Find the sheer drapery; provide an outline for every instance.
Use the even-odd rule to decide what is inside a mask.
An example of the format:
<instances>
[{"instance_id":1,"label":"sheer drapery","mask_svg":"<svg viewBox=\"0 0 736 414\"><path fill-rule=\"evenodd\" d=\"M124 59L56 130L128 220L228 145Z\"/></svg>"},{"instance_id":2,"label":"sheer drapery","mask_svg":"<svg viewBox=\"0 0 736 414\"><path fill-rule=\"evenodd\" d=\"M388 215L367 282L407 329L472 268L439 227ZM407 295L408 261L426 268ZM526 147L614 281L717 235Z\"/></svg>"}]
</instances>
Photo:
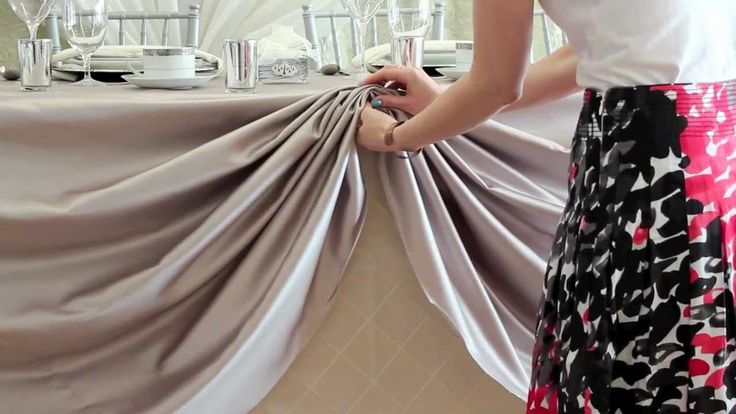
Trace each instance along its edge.
<instances>
[{"instance_id":1,"label":"sheer drapery","mask_svg":"<svg viewBox=\"0 0 736 414\"><path fill-rule=\"evenodd\" d=\"M219 53L223 39L230 37L260 37L269 33L272 25L277 24L293 26L298 33L303 33L302 14L301 5L306 4L312 4L318 8L327 8L336 4L336 0L202 0L202 23L205 28L201 48L211 53Z\"/></svg>"}]
</instances>

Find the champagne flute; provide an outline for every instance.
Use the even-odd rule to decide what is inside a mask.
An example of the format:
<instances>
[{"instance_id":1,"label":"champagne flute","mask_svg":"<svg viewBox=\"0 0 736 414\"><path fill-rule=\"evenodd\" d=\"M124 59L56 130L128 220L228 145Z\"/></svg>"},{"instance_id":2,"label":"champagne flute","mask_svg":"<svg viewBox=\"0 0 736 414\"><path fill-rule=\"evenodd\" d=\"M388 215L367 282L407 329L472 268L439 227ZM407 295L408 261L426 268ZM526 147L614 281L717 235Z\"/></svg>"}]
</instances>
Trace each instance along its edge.
<instances>
[{"instance_id":1,"label":"champagne flute","mask_svg":"<svg viewBox=\"0 0 736 414\"><path fill-rule=\"evenodd\" d=\"M369 22L374 18L384 0L340 0L347 13L358 26L359 48L358 52L360 56L361 64L357 77L361 79L368 75L367 65L365 51L365 39Z\"/></svg>"},{"instance_id":2,"label":"champagne flute","mask_svg":"<svg viewBox=\"0 0 736 414\"><path fill-rule=\"evenodd\" d=\"M47 17L54 5L55 0L8 0L10 7L13 11L26 25L29 31L30 39L36 39L38 27L43 20Z\"/></svg>"},{"instance_id":3,"label":"champagne flute","mask_svg":"<svg viewBox=\"0 0 736 414\"><path fill-rule=\"evenodd\" d=\"M104 40L107 31L108 19L106 7L106 0L65 0L63 14L63 28L66 38L70 45L82 55L84 66L84 78L72 85L77 86L100 86L105 84L92 79L91 74L90 62L92 53L97 50Z\"/></svg>"}]
</instances>

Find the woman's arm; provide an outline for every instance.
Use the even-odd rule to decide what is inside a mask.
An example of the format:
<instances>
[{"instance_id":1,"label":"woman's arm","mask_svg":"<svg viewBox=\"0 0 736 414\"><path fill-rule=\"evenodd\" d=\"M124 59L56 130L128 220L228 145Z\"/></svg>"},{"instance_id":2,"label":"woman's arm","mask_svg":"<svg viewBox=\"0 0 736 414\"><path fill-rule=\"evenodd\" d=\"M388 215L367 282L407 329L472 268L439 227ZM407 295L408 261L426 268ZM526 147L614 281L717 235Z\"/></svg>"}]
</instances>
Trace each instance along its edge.
<instances>
[{"instance_id":1,"label":"woman's arm","mask_svg":"<svg viewBox=\"0 0 736 414\"><path fill-rule=\"evenodd\" d=\"M416 149L448 137L463 133L473 128L506 106L518 100L522 93L522 86L528 63L532 34L533 0L474 0L474 60L469 73L454 84L409 121L394 130L395 145L389 148L382 144L384 133L391 121L374 113L364 114L363 125L358 135L358 143L373 150L393 151L401 149ZM392 68L375 74L369 81L374 82L399 80L408 84L408 80L398 79L401 69Z\"/></svg>"},{"instance_id":2,"label":"woman's arm","mask_svg":"<svg viewBox=\"0 0 736 414\"><path fill-rule=\"evenodd\" d=\"M576 80L576 75L579 58L568 44L530 66L524 81L523 92L519 100L503 109L504 112L531 107L535 105L542 104L567 96L579 90Z\"/></svg>"}]
</instances>

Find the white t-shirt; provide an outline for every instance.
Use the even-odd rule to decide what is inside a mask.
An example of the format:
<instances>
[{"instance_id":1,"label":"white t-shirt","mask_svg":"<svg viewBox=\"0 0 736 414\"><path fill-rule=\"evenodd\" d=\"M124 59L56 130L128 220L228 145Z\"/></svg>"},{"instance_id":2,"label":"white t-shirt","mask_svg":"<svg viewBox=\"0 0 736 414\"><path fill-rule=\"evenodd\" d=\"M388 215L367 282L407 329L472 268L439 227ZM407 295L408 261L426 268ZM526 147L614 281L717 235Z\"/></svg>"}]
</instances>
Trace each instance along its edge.
<instances>
[{"instance_id":1,"label":"white t-shirt","mask_svg":"<svg viewBox=\"0 0 736 414\"><path fill-rule=\"evenodd\" d=\"M581 58L577 75L578 84L583 87L604 90L612 87L675 83L685 83L722 81L736 78L736 0L539 0L548 15L567 33L571 45Z\"/></svg>"}]
</instances>

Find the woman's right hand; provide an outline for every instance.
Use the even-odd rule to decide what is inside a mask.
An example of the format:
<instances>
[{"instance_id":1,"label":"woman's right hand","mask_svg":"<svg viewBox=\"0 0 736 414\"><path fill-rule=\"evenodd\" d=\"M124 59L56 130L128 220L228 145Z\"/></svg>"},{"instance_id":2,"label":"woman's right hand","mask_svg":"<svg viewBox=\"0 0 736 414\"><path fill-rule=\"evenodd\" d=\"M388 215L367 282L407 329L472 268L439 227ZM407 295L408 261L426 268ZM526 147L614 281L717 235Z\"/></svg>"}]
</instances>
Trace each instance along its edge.
<instances>
[{"instance_id":1,"label":"woman's right hand","mask_svg":"<svg viewBox=\"0 0 736 414\"><path fill-rule=\"evenodd\" d=\"M388 108L401 110L409 114L414 115L420 112L430 104L441 92L437 83L432 79L421 69L406 67L388 66L368 76L363 82L363 84L374 84L390 88L406 90L404 95L379 95L371 102L374 109Z\"/></svg>"}]
</instances>

